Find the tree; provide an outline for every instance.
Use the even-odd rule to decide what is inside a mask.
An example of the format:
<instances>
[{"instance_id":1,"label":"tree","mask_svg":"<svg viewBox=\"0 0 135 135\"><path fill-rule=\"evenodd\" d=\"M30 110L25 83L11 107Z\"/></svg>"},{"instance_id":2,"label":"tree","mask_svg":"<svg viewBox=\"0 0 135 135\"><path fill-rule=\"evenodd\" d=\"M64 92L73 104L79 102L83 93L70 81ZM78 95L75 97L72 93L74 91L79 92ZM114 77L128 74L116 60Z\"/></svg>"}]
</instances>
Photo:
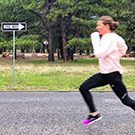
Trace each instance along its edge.
<instances>
[{"instance_id":1,"label":"tree","mask_svg":"<svg viewBox=\"0 0 135 135\"><path fill-rule=\"evenodd\" d=\"M40 48L41 48L42 44L38 41L39 36L37 35L24 35L19 38L16 37L16 46L19 48L23 48L24 52L28 53L32 52L37 49Z\"/></svg>"},{"instance_id":2,"label":"tree","mask_svg":"<svg viewBox=\"0 0 135 135\"><path fill-rule=\"evenodd\" d=\"M46 34L44 37L46 37L48 39L49 45L48 49L49 51L48 61L54 61L54 41L53 28L55 27L55 23L54 22L45 16L50 12L50 11L53 7L53 3L55 0L40 1L36 1L36 2L32 0L29 1L29 2L26 0L21 0L22 5L24 9L28 10L34 14L38 17L40 22L38 23L36 20L36 23L33 23L38 25L35 26L39 25L40 27L41 28L40 31L42 31L42 33L40 33L41 34L43 35L43 32L41 29L43 29L43 27ZM38 35L39 33L38 31Z\"/></svg>"},{"instance_id":3,"label":"tree","mask_svg":"<svg viewBox=\"0 0 135 135\"><path fill-rule=\"evenodd\" d=\"M67 31L69 31L69 28L66 26L70 24L69 23L71 19L71 18L70 14L72 13L72 9L75 3L75 1L73 0L69 0L65 1L61 0L55 0L57 1L53 4L55 5L54 8L51 9L49 15L48 13L48 18L52 20L53 21L62 22L60 23L61 33L61 38L58 38L62 40L62 46L63 50L62 52L63 56L63 60L66 61L67 59L67 52L66 48L67 36Z\"/></svg>"},{"instance_id":4,"label":"tree","mask_svg":"<svg viewBox=\"0 0 135 135\"><path fill-rule=\"evenodd\" d=\"M19 11L20 7L19 3L18 6L14 1L2 0L0 2L0 20L1 24L3 22L14 22L18 20L16 20L19 16ZM6 32L8 33L2 32L0 32L1 42L3 42L4 44L1 48L1 54L2 52L3 51L7 51L5 50L10 48L11 50L11 46L7 44L12 38L13 35L12 32ZM7 41L6 46L5 45L5 41L6 43ZM16 11L15 9L16 7Z\"/></svg>"},{"instance_id":5,"label":"tree","mask_svg":"<svg viewBox=\"0 0 135 135\"><path fill-rule=\"evenodd\" d=\"M74 38L70 40L69 40L66 47L68 48L72 48L72 49L76 46L77 46L79 50L83 50L87 49L92 50L91 39L89 38Z\"/></svg>"}]
</instances>

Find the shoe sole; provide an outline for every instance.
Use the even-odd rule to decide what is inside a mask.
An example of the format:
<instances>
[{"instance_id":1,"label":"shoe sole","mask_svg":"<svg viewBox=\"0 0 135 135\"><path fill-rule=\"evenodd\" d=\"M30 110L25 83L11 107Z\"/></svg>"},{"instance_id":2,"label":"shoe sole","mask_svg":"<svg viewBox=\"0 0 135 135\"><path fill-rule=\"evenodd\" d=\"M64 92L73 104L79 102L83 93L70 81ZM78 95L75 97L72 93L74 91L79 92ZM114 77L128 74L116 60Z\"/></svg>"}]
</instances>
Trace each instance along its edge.
<instances>
[{"instance_id":1,"label":"shoe sole","mask_svg":"<svg viewBox=\"0 0 135 135\"><path fill-rule=\"evenodd\" d=\"M102 119L102 116L97 119L93 121L88 124L85 125L89 125L97 121Z\"/></svg>"}]
</instances>

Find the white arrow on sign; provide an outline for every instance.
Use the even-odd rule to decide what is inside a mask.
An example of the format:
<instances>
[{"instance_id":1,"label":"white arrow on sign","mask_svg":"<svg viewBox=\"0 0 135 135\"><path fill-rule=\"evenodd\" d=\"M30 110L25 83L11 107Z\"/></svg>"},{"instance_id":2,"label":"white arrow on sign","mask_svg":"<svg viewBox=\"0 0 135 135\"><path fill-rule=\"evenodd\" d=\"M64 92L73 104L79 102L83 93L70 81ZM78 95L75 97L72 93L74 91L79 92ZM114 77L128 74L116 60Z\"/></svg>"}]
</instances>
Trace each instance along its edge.
<instances>
[{"instance_id":1,"label":"white arrow on sign","mask_svg":"<svg viewBox=\"0 0 135 135\"><path fill-rule=\"evenodd\" d=\"M18 27L19 31L25 27L23 25L19 23Z\"/></svg>"}]
</instances>

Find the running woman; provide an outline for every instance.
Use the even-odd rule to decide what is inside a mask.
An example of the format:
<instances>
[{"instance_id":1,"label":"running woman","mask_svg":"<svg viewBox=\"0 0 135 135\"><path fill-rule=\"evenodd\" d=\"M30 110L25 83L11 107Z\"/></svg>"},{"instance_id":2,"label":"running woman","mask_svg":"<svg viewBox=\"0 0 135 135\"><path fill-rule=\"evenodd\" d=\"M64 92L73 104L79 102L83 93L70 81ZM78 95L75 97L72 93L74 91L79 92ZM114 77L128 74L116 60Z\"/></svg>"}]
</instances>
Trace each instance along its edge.
<instances>
[{"instance_id":1,"label":"running woman","mask_svg":"<svg viewBox=\"0 0 135 135\"><path fill-rule=\"evenodd\" d=\"M123 68L120 64L120 57L124 55L125 54L127 50L127 46L123 38L115 33L115 31L117 28L119 24L113 20L110 16L103 16L98 19L96 28L98 32L95 32L91 34L91 38L95 56L98 58L99 62L100 72L87 79L86 81L82 83L79 89L85 101L88 106L90 114L89 114L87 119L81 122L83 124L90 124L102 118L98 112L97 111L94 104L92 96L89 90L93 88L103 86L109 84L117 96L122 102L125 105L131 107L134 111L135 109L135 101L130 98L127 92L127 90L125 86L122 81ZM101 38L100 40L100 36L102 36Z\"/></svg>"}]
</instances>

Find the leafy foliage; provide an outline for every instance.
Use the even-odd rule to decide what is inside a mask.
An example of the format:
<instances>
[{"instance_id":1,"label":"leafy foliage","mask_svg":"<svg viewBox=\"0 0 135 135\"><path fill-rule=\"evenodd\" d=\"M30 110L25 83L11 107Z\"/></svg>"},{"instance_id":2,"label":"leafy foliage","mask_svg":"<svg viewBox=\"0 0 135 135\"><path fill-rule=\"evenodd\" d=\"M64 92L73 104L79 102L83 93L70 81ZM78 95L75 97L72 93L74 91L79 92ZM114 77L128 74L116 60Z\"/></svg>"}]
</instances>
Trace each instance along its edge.
<instances>
[{"instance_id":1,"label":"leafy foliage","mask_svg":"<svg viewBox=\"0 0 135 135\"><path fill-rule=\"evenodd\" d=\"M72 50L75 46L79 47L77 48L81 50L88 49L92 49L91 41L90 38L74 38L70 40L69 40L66 47L68 48L72 47Z\"/></svg>"},{"instance_id":2,"label":"leafy foliage","mask_svg":"<svg viewBox=\"0 0 135 135\"><path fill-rule=\"evenodd\" d=\"M34 0L36 1L30 0L20 0L22 7L27 10L30 9L37 9L41 7L44 3L44 1L42 0ZM11 0L13 1L15 0Z\"/></svg>"}]
</instances>

